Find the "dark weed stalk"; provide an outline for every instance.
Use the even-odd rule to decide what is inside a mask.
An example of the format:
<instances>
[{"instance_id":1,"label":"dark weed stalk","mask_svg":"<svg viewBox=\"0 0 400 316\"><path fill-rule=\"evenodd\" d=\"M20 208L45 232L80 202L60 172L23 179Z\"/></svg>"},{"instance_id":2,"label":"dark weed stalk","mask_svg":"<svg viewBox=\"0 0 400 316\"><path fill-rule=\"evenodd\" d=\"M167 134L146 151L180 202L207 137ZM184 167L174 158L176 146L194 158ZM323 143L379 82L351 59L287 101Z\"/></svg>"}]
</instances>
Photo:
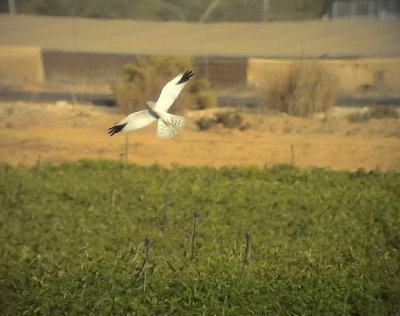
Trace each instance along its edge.
<instances>
[{"instance_id":1,"label":"dark weed stalk","mask_svg":"<svg viewBox=\"0 0 400 316\"><path fill-rule=\"evenodd\" d=\"M112 187L111 186L110 199L110 209L113 213L115 211L116 201L117 190Z\"/></svg>"},{"instance_id":2,"label":"dark weed stalk","mask_svg":"<svg viewBox=\"0 0 400 316\"><path fill-rule=\"evenodd\" d=\"M38 155L36 162L35 169L35 170L39 170L41 163L41 155Z\"/></svg>"},{"instance_id":3,"label":"dark weed stalk","mask_svg":"<svg viewBox=\"0 0 400 316\"><path fill-rule=\"evenodd\" d=\"M249 232L245 234L246 240L246 246L244 260L244 265L249 265L250 263L251 248L252 236Z\"/></svg>"},{"instance_id":4,"label":"dark weed stalk","mask_svg":"<svg viewBox=\"0 0 400 316\"><path fill-rule=\"evenodd\" d=\"M301 191L302 187L301 189L301 184L299 181L297 184L297 210L299 213L300 209L300 205Z\"/></svg>"},{"instance_id":5,"label":"dark weed stalk","mask_svg":"<svg viewBox=\"0 0 400 316\"><path fill-rule=\"evenodd\" d=\"M164 196L164 205L163 203L161 207L162 209L162 215L160 221L160 228L162 232L166 231L168 227L168 213L170 196L170 192L166 192Z\"/></svg>"},{"instance_id":6,"label":"dark weed stalk","mask_svg":"<svg viewBox=\"0 0 400 316\"><path fill-rule=\"evenodd\" d=\"M252 234L248 232L248 233L245 234L246 242L246 246L244 255L243 260L242 268L240 272L240 275L242 275L246 266L247 266L250 264L251 246L252 238Z\"/></svg>"},{"instance_id":7,"label":"dark weed stalk","mask_svg":"<svg viewBox=\"0 0 400 316\"><path fill-rule=\"evenodd\" d=\"M294 166L295 166L295 156L294 145L292 145L290 146L291 152L291 165Z\"/></svg>"},{"instance_id":8,"label":"dark weed stalk","mask_svg":"<svg viewBox=\"0 0 400 316\"><path fill-rule=\"evenodd\" d=\"M150 237L146 237L144 241L144 257L143 262L140 268L133 281L133 283L138 279L142 272L143 270L143 277L144 275L143 282L143 291L147 290L146 289L146 262L147 264L149 250L152 243L152 239Z\"/></svg>"},{"instance_id":9,"label":"dark weed stalk","mask_svg":"<svg viewBox=\"0 0 400 316\"><path fill-rule=\"evenodd\" d=\"M124 153L125 163L128 163L128 153L129 139L129 135L127 132L125 135L125 142Z\"/></svg>"},{"instance_id":10,"label":"dark weed stalk","mask_svg":"<svg viewBox=\"0 0 400 316\"><path fill-rule=\"evenodd\" d=\"M346 295L343 309L342 314L342 315L346 315L347 303L348 298L350 290L350 287L347 291Z\"/></svg>"},{"instance_id":11,"label":"dark weed stalk","mask_svg":"<svg viewBox=\"0 0 400 316\"><path fill-rule=\"evenodd\" d=\"M147 261L148 257L149 248L150 248L152 241L152 239L146 236L144 244L145 248L145 252L143 264L144 271L143 288L144 293L146 289L146 269L145 265Z\"/></svg>"},{"instance_id":12,"label":"dark weed stalk","mask_svg":"<svg viewBox=\"0 0 400 316\"><path fill-rule=\"evenodd\" d=\"M196 231L197 221L200 216L201 215L197 212L194 212L194 221L192 233L191 253L192 258L194 257L195 243Z\"/></svg>"},{"instance_id":13,"label":"dark weed stalk","mask_svg":"<svg viewBox=\"0 0 400 316\"><path fill-rule=\"evenodd\" d=\"M119 161L122 165L124 162L124 153L120 152L122 153L119 153Z\"/></svg>"}]
</instances>

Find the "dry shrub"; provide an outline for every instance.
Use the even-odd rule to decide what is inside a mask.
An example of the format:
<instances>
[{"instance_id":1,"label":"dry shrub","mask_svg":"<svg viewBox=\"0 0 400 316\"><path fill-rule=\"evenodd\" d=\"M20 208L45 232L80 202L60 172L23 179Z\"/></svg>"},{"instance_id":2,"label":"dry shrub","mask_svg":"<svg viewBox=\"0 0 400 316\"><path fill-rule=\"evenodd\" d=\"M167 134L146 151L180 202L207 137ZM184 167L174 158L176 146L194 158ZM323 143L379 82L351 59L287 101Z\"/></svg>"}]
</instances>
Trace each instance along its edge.
<instances>
[{"instance_id":1,"label":"dry shrub","mask_svg":"<svg viewBox=\"0 0 400 316\"><path fill-rule=\"evenodd\" d=\"M193 110L198 110L210 108L218 106L217 97L211 85L211 82L206 79L202 78L200 79L193 80L192 84L189 86L189 90L191 97L190 103L187 108Z\"/></svg>"},{"instance_id":2,"label":"dry shrub","mask_svg":"<svg viewBox=\"0 0 400 316\"><path fill-rule=\"evenodd\" d=\"M348 121L354 123L359 123L366 122L372 119L383 119L388 118L397 119L399 118L399 114L396 109L395 107L389 106L376 106L371 108L366 111L358 111L354 113L349 114L347 117Z\"/></svg>"},{"instance_id":3,"label":"dry shrub","mask_svg":"<svg viewBox=\"0 0 400 316\"><path fill-rule=\"evenodd\" d=\"M242 116L238 113L234 112L218 112L216 116L216 121L217 123L221 123L224 127L231 128L238 128L242 125L243 120Z\"/></svg>"},{"instance_id":4,"label":"dry shrub","mask_svg":"<svg viewBox=\"0 0 400 316\"><path fill-rule=\"evenodd\" d=\"M219 124L227 128L237 128L241 130L244 130L248 128L248 125L243 123L243 117L239 113L230 111L221 111L216 113L212 116L204 116L199 118L195 122L200 130L207 130L213 127L214 125Z\"/></svg>"},{"instance_id":5,"label":"dry shrub","mask_svg":"<svg viewBox=\"0 0 400 316\"><path fill-rule=\"evenodd\" d=\"M129 64L125 65L123 75L123 81L112 86L113 93L115 94L119 107L126 113L140 110L146 108L146 101L156 101L161 91L162 87L179 73L189 69L193 69L192 61L189 57L173 56L155 56L151 57L139 57L134 64ZM216 104L216 96L208 81L204 79L191 79L188 85L189 89L184 90L170 112L182 112L187 108L195 109L200 108L205 108ZM195 82L202 82L200 84Z\"/></svg>"},{"instance_id":6,"label":"dry shrub","mask_svg":"<svg viewBox=\"0 0 400 316\"><path fill-rule=\"evenodd\" d=\"M295 116L307 116L313 113L323 112L335 105L338 94L338 83L332 75L320 65L314 62L312 63L302 63L298 65L292 66L286 74L276 80L267 87L266 93L272 107L279 110Z\"/></svg>"},{"instance_id":7,"label":"dry shrub","mask_svg":"<svg viewBox=\"0 0 400 316\"><path fill-rule=\"evenodd\" d=\"M203 130L201 131L207 130L213 127L216 123L216 122L215 118L211 117L201 117L195 121L196 125L198 126L199 130Z\"/></svg>"}]
</instances>

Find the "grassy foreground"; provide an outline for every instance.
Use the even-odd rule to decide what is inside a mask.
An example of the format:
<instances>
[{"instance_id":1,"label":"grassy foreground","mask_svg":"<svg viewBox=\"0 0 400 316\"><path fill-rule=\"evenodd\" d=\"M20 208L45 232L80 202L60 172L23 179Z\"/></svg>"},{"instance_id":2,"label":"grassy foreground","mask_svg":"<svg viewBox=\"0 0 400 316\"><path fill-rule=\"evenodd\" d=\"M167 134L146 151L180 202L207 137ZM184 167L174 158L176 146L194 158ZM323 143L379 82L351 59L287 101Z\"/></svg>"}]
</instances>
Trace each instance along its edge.
<instances>
[{"instance_id":1,"label":"grassy foreground","mask_svg":"<svg viewBox=\"0 0 400 316\"><path fill-rule=\"evenodd\" d=\"M124 165L109 161L83 161L59 166L44 165L36 168L17 168L0 164L0 315L119 315L179 314L196 315L241 315L281 314L375 315L396 314L400 313L400 177L397 173L335 172L318 169L302 170L287 165L267 169L247 168L197 168Z\"/></svg>"}]
</instances>

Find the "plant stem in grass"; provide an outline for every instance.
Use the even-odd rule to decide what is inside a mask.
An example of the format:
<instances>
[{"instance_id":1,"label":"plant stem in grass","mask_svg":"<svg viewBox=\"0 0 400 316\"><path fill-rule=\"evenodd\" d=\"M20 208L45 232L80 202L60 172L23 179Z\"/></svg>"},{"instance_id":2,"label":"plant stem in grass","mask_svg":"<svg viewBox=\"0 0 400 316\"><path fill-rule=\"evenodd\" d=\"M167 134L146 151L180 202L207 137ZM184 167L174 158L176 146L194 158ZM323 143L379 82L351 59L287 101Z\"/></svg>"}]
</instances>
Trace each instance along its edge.
<instances>
[{"instance_id":1,"label":"plant stem in grass","mask_svg":"<svg viewBox=\"0 0 400 316\"><path fill-rule=\"evenodd\" d=\"M194 256L195 240L196 230L197 220L200 216L201 215L197 212L195 212L194 215L194 221L192 235L191 251L191 255L192 257Z\"/></svg>"},{"instance_id":2,"label":"plant stem in grass","mask_svg":"<svg viewBox=\"0 0 400 316\"><path fill-rule=\"evenodd\" d=\"M129 139L129 135L127 132L125 135L125 142L124 153L125 163L128 163L128 149Z\"/></svg>"},{"instance_id":3,"label":"plant stem in grass","mask_svg":"<svg viewBox=\"0 0 400 316\"><path fill-rule=\"evenodd\" d=\"M148 237L146 237L144 243L145 251L143 264L144 270L143 288L143 291L147 290L146 289L146 265L145 267L146 261L147 263L149 249L151 245L152 241L152 239Z\"/></svg>"},{"instance_id":4,"label":"plant stem in grass","mask_svg":"<svg viewBox=\"0 0 400 316\"><path fill-rule=\"evenodd\" d=\"M152 241L153 240L149 237L146 237L144 241L144 257L143 262L141 266L132 283L134 283L138 278L142 272L143 271L144 278L143 283L143 288L145 292L146 286L146 271L145 266L147 262L148 258L149 249L151 245Z\"/></svg>"},{"instance_id":5,"label":"plant stem in grass","mask_svg":"<svg viewBox=\"0 0 400 316\"><path fill-rule=\"evenodd\" d=\"M295 166L295 158L294 145L292 145L290 146L291 150L291 165L294 166Z\"/></svg>"},{"instance_id":6,"label":"plant stem in grass","mask_svg":"<svg viewBox=\"0 0 400 316\"><path fill-rule=\"evenodd\" d=\"M246 233L245 238L246 236L246 246L244 260L244 265L249 265L250 261L251 249L251 245L252 237L251 233Z\"/></svg>"},{"instance_id":7,"label":"plant stem in grass","mask_svg":"<svg viewBox=\"0 0 400 316\"><path fill-rule=\"evenodd\" d=\"M41 161L41 155L38 155L35 168L37 171L40 167Z\"/></svg>"}]
</instances>

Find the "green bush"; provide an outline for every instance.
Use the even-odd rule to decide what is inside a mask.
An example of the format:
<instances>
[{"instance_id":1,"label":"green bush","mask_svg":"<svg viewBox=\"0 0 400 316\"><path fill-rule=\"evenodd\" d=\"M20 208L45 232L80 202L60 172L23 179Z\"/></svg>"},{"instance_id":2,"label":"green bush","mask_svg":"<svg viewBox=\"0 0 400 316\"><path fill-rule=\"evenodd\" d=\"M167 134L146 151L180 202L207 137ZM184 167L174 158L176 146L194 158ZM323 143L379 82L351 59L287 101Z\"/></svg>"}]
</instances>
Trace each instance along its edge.
<instances>
[{"instance_id":1,"label":"green bush","mask_svg":"<svg viewBox=\"0 0 400 316\"><path fill-rule=\"evenodd\" d=\"M336 80L321 66L316 63L303 63L291 67L288 72L284 74L281 78L276 78L270 86L265 89L267 97L272 107L279 110L295 116L307 116L314 113L323 112L334 106L337 99L338 87Z\"/></svg>"},{"instance_id":2,"label":"green bush","mask_svg":"<svg viewBox=\"0 0 400 316\"><path fill-rule=\"evenodd\" d=\"M189 69L193 69L191 58L178 56L154 56L152 57L138 57L135 63L125 65L124 69L122 82L117 83L112 86L113 93L115 94L119 107L126 113L137 111L146 108L146 101L156 101L164 85L179 73ZM171 112L182 112L187 109L198 109L216 105L216 97L209 82L205 79L200 79L194 78L189 81L188 87L182 91L181 95L171 108Z\"/></svg>"}]
</instances>

